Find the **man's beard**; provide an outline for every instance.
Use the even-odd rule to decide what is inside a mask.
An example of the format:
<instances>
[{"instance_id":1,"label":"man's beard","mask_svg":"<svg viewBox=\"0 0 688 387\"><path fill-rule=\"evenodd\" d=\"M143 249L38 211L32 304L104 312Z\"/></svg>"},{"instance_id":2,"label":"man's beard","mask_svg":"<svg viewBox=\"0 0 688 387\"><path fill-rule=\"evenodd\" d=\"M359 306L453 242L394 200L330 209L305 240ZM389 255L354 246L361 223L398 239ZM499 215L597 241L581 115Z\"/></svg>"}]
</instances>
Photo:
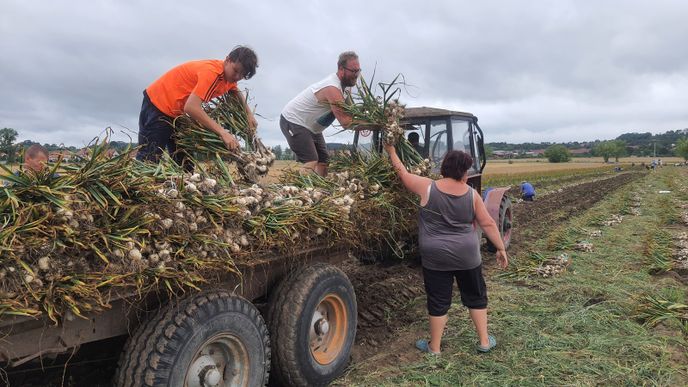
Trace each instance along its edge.
<instances>
[{"instance_id":1,"label":"man's beard","mask_svg":"<svg viewBox=\"0 0 688 387\"><path fill-rule=\"evenodd\" d=\"M341 82L343 87L351 87L355 86L357 79L357 77L351 78L345 77Z\"/></svg>"}]
</instances>

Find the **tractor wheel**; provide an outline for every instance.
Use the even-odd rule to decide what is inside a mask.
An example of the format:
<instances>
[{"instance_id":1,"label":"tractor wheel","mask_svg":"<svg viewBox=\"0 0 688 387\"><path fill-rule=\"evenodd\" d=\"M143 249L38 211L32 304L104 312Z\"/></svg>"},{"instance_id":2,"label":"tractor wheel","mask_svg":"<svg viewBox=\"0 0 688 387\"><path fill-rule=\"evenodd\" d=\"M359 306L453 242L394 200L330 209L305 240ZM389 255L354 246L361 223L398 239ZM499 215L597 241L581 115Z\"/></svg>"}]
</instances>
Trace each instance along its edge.
<instances>
[{"instance_id":1,"label":"tractor wheel","mask_svg":"<svg viewBox=\"0 0 688 387\"><path fill-rule=\"evenodd\" d=\"M499 220L497 224L498 229L502 238L506 250L509 247L511 238L512 220L513 220L512 213L512 207L510 199L506 196L504 196L501 201L500 205L499 214ZM487 247L488 251L492 252L496 252L496 247L487 239Z\"/></svg>"},{"instance_id":2,"label":"tractor wheel","mask_svg":"<svg viewBox=\"0 0 688 387\"><path fill-rule=\"evenodd\" d=\"M222 291L215 291L198 294L168 305L157 312L132 335L124 348L114 380L114 385L121 387L165 386L261 386L267 384L270 367L270 349L267 328L259 312L249 301Z\"/></svg>"},{"instance_id":3,"label":"tractor wheel","mask_svg":"<svg viewBox=\"0 0 688 387\"><path fill-rule=\"evenodd\" d=\"M317 386L326 385L342 373L348 364L356 333L357 319L357 306L353 286L345 274L337 268L331 265L319 263L305 267L291 275L278 286L270 301L268 312L273 358L272 374L276 381L291 386Z\"/></svg>"}]
</instances>

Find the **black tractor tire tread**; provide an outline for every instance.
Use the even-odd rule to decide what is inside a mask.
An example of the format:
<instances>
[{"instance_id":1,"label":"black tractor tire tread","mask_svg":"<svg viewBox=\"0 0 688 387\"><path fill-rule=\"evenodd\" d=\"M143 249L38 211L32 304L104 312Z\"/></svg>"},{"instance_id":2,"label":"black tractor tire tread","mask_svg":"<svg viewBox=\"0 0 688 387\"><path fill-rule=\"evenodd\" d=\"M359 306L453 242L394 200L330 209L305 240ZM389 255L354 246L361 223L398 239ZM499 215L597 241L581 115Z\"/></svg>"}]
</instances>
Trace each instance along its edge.
<instances>
[{"instance_id":1,"label":"black tractor tire tread","mask_svg":"<svg viewBox=\"0 0 688 387\"><path fill-rule=\"evenodd\" d=\"M195 295L182 300L174 304L170 304L152 317L129 341L134 344L127 343L116 381L116 385L122 387L151 387L155 385L157 371L173 365L164 363L165 350L174 352L177 348L171 348L170 343L175 343L171 339L176 336L183 337L188 333L187 323L190 319L203 321L219 312L211 301L219 299L225 304L223 309L237 311L244 314L254 321L262 319L258 311L250 306L250 302L242 298L232 295L226 291L218 290ZM267 348L266 359L269 365L270 355L269 336L265 324L256 324L261 328L260 333L263 339L263 346ZM266 369L265 381L269 369Z\"/></svg>"},{"instance_id":2,"label":"black tractor tire tread","mask_svg":"<svg viewBox=\"0 0 688 387\"><path fill-rule=\"evenodd\" d=\"M279 339L279 330L277 327L279 320L276 314L280 313L280 309L285 304L288 291L294 284L295 279L301 272L305 266L300 266L285 276L273 290L272 290L268 300L268 307L266 315L266 320L268 324L268 329L271 335L271 340L274 348ZM277 356L273 356L271 363L271 375L282 375L281 366Z\"/></svg>"},{"instance_id":3,"label":"black tractor tire tread","mask_svg":"<svg viewBox=\"0 0 688 387\"><path fill-rule=\"evenodd\" d=\"M275 366L274 370L285 379L281 381L290 386L308 386L312 384L299 372L297 353L285 349L297 347L298 334L297 330L276 329L278 323L296 327L300 313L294 310L294 305L304 305L309 295L305 290L313 287L312 282L324 276L335 276L340 275L346 278L346 274L339 269L331 265L323 263L316 263L305 267L293 275L289 280L285 281L281 290L277 295L274 306L277 314L270 321L271 325L270 330L273 334L273 341L274 353L273 362ZM350 317L355 320L356 315ZM301 291L296 291L297 286Z\"/></svg>"},{"instance_id":4,"label":"black tractor tire tread","mask_svg":"<svg viewBox=\"0 0 688 387\"><path fill-rule=\"evenodd\" d=\"M145 332L149 331L151 325L156 325L165 317L165 313L159 312L151 315L135 330L133 335L126 342L119 360L118 365L113 382L114 386L129 386L133 385L133 381L134 375L143 360L138 358L142 353L150 337L143 336Z\"/></svg>"},{"instance_id":5,"label":"black tractor tire tread","mask_svg":"<svg viewBox=\"0 0 688 387\"><path fill-rule=\"evenodd\" d=\"M500 214L504 211L506 207L511 207L511 211L512 217L511 221L513 222L513 210L511 201L509 197L505 195L500 203ZM505 245L505 249L508 249L510 243L510 239L509 242Z\"/></svg>"},{"instance_id":6,"label":"black tractor tire tread","mask_svg":"<svg viewBox=\"0 0 688 387\"><path fill-rule=\"evenodd\" d=\"M501 219L502 214L507 206L507 201L511 207L511 202L508 196L504 195L500 202L500 206L499 211L500 221L497 225L499 232L500 230L500 237L502 233L503 222ZM487 237L487 250L493 253L497 251L496 247ZM508 249L509 245L505 245L505 248Z\"/></svg>"}]
</instances>

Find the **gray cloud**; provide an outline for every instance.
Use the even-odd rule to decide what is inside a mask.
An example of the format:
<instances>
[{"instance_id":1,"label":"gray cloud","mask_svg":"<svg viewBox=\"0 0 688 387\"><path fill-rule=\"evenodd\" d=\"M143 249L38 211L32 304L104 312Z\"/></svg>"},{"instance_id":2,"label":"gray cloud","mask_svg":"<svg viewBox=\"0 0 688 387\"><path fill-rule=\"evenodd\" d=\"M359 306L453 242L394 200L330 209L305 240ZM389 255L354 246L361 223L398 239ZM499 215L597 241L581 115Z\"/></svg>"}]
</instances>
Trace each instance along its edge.
<instances>
[{"instance_id":1,"label":"gray cloud","mask_svg":"<svg viewBox=\"0 0 688 387\"><path fill-rule=\"evenodd\" d=\"M387 81L402 72L409 85L402 99L410 106L426 105L468 111L478 115L488 141L553 141L607 139L628 131L662 131L688 127L688 54L682 49L688 26L682 19L688 12L688 4L680 1L608 1L604 2L548 1L515 2L499 1L352 1L334 3L302 0L285 2L77 1L29 2L6 0L0 20L0 127L15 127L22 139L82 146L109 125L117 131L116 139L127 140L124 131L135 138L142 90L166 70L189 59L222 58L236 44L251 45L261 59L257 76L239 85L248 89L261 116L259 130L266 143L273 145L283 142L276 120L283 105L304 87L335 70L338 52L353 49L359 52L365 76ZM330 139L345 140L349 136L339 135Z\"/></svg>"}]
</instances>

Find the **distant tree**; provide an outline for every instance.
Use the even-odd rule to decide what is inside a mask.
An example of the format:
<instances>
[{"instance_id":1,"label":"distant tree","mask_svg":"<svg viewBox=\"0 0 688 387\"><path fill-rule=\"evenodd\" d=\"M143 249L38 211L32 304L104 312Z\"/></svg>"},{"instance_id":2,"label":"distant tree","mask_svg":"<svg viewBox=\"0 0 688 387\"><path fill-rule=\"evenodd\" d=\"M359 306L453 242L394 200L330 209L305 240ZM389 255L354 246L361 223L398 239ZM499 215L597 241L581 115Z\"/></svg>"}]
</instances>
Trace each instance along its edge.
<instances>
[{"instance_id":1,"label":"distant tree","mask_svg":"<svg viewBox=\"0 0 688 387\"><path fill-rule=\"evenodd\" d=\"M688 138L684 137L684 138L679 139L676 144L675 150L675 154L680 157L684 157L684 160L688 161Z\"/></svg>"},{"instance_id":2,"label":"distant tree","mask_svg":"<svg viewBox=\"0 0 688 387\"><path fill-rule=\"evenodd\" d=\"M593 148L593 154L602 158L603 156L604 162L608 162L610 157L614 157L616 162L618 162L620 157L627 155L627 143L623 140L611 140L597 143Z\"/></svg>"},{"instance_id":3,"label":"distant tree","mask_svg":"<svg viewBox=\"0 0 688 387\"><path fill-rule=\"evenodd\" d=\"M549 146L545 151L544 154L548 161L553 163L566 162L570 161L571 155L568 149L564 146L559 144Z\"/></svg>"},{"instance_id":4,"label":"distant tree","mask_svg":"<svg viewBox=\"0 0 688 387\"><path fill-rule=\"evenodd\" d=\"M9 163L14 162L16 157L16 147L14 143L16 140L18 134L16 130L11 128L4 128L0 130L0 152L6 153L6 158Z\"/></svg>"},{"instance_id":5,"label":"distant tree","mask_svg":"<svg viewBox=\"0 0 688 387\"><path fill-rule=\"evenodd\" d=\"M627 145L625 141L623 140L615 140L614 142L613 140L613 145L614 149L612 154L615 157L615 161L618 162L620 157L625 156L626 154L626 149Z\"/></svg>"},{"instance_id":6,"label":"distant tree","mask_svg":"<svg viewBox=\"0 0 688 387\"><path fill-rule=\"evenodd\" d=\"M609 158L613 156L616 152L616 148L615 141L604 141L596 144L593 148L593 153L595 156L602 157L605 163L609 161Z\"/></svg>"},{"instance_id":7,"label":"distant tree","mask_svg":"<svg viewBox=\"0 0 688 387\"><path fill-rule=\"evenodd\" d=\"M282 160L294 160L295 158L295 156L293 152L290 148L286 147L284 151Z\"/></svg>"},{"instance_id":8,"label":"distant tree","mask_svg":"<svg viewBox=\"0 0 688 387\"><path fill-rule=\"evenodd\" d=\"M16 144L22 148L26 148L30 147L30 146L35 144L39 144L39 143L29 140L25 140Z\"/></svg>"},{"instance_id":9,"label":"distant tree","mask_svg":"<svg viewBox=\"0 0 688 387\"><path fill-rule=\"evenodd\" d=\"M484 147L485 155L487 158L491 157L494 155L494 151L493 147L489 145L485 145Z\"/></svg>"},{"instance_id":10,"label":"distant tree","mask_svg":"<svg viewBox=\"0 0 688 387\"><path fill-rule=\"evenodd\" d=\"M283 155L283 151L280 145L277 145L272 148L272 152L273 152L277 160L281 160Z\"/></svg>"}]
</instances>

